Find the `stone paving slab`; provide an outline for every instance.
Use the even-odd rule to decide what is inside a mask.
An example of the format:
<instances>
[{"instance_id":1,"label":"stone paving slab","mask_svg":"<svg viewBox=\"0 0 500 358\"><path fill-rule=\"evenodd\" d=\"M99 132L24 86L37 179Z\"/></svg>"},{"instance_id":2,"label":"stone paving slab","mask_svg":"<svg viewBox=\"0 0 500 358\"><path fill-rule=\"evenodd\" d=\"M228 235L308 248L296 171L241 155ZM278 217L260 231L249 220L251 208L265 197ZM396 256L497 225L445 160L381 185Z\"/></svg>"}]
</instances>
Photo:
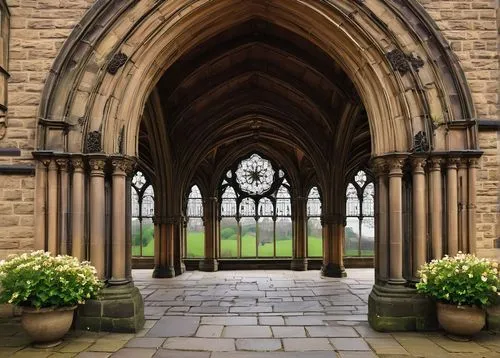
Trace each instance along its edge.
<instances>
[{"instance_id":1,"label":"stone paving slab","mask_svg":"<svg viewBox=\"0 0 500 358\"><path fill-rule=\"evenodd\" d=\"M283 341L284 351L297 351L301 352L310 351L333 351L333 346L329 342L328 338L284 338Z\"/></svg>"},{"instance_id":2,"label":"stone paving slab","mask_svg":"<svg viewBox=\"0 0 500 358\"><path fill-rule=\"evenodd\" d=\"M234 339L220 338L188 338L180 337L178 338L168 338L164 344L163 347L168 349L179 350L206 351L235 351L235 343Z\"/></svg>"},{"instance_id":3,"label":"stone paving slab","mask_svg":"<svg viewBox=\"0 0 500 358\"><path fill-rule=\"evenodd\" d=\"M200 317L178 316L167 316L160 319L150 330L146 335L148 337L170 337L189 336L194 335L198 327L200 321Z\"/></svg>"},{"instance_id":4,"label":"stone paving slab","mask_svg":"<svg viewBox=\"0 0 500 358\"><path fill-rule=\"evenodd\" d=\"M355 269L347 271L350 278L322 278L318 271L297 272L289 271L226 271L211 273L189 272L172 279L151 279L151 270L135 270L133 274L136 285L144 291L147 322L137 334L118 334L72 331L66 336L62 345L46 350L30 348L29 339L22 330L18 318L0 322L0 357L99 358L107 357L214 358L398 358L414 357L433 358L500 358L500 335L486 332L480 334L471 342L454 342L441 332L379 333L370 328L367 321L367 295L373 283L373 270Z\"/></svg>"},{"instance_id":5,"label":"stone paving slab","mask_svg":"<svg viewBox=\"0 0 500 358\"><path fill-rule=\"evenodd\" d=\"M282 348L281 340L277 339L236 339L236 349L242 351L274 351L281 350Z\"/></svg>"}]
</instances>

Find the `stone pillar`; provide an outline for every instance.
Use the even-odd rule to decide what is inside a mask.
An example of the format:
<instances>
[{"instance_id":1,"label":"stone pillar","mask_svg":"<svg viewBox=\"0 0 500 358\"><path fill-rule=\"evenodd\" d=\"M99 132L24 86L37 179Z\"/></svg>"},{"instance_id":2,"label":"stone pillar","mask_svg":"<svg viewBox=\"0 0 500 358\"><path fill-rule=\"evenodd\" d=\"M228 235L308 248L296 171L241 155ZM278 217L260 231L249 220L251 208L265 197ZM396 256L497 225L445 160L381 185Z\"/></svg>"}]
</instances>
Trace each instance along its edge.
<instances>
[{"instance_id":1,"label":"stone pillar","mask_svg":"<svg viewBox=\"0 0 500 358\"><path fill-rule=\"evenodd\" d=\"M468 246L468 253L476 254L476 186L478 163L478 158L470 158L468 164L468 195L467 214Z\"/></svg>"},{"instance_id":2,"label":"stone pillar","mask_svg":"<svg viewBox=\"0 0 500 358\"><path fill-rule=\"evenodd\" d=\"M153 278L168 278L175 277L175 268L173 264L173 235L175 222L174 218L168 218L165 216L157 216L156 225L158 229L158 239L154 244L158 246L155 250L158 262L155 266L153 274ZM173 230L169 230L171 226Z\"/></svg>"},{"instance_id":3,"label":"stone pillar","mask_svg":"<svg viewBox=\"0 0 500 358\"><path fill-rule=\"evenodd\" d=\"M89 300L83 305L79 307L75 325L77 329L97 331L129 332L134 333L139 331L144 325L144 306L142 296L138 288L134 286L128 275L127 270L131 257L127 253L127 239L127 235L128 208L130 201L126 196L131 194L127 189L127 175L131 173L133 166L133 161L126 157L116 156L111 158L112 172L111 205L111 223L106 216L104 222L111 225L111 278L107 281L108 286L101 291L97 299ZM98 194L104 193L104 181L101 177L102 173L102 159L93 157L91 161L90 205L92 210L101 211L104 206L97 198ZM98 239L97 234L101 234L101 221L98 220L97 215L91 212L89 218L97 224L95 228L91 228L91 240ZM91 252L91 256L96 254L97 247L93 246ZM101 246L101 242L97 240L96 245Z\"/></svg>"},{"instance_id":4,"label":"stone pillar","mask_svg":"<svg viewBox=\"0 0 500 358\"><path fill-rule=\"evenodd\" d=\"M455 158L449 158L447 161L447 241L448 245L447 250L448 255L453 256L457 254L458 250L458 201L457 178L457 164L459 163L459 159Z\"/></svg>"},{"instance_id":5,"label":"stone pillar","mask_svg":"<svg viewBox=\"0 0 500 358\"><path fill-rule=\"evenodd\" d=\"M89 208L90 220L90 260L97 270L97 274L100 279L105 279L105 254L106 250L105 239L106 233L105 218L105 187L104 170L106 163L106 156L94 155L89 159L90 173L90 204ZM112 259L114 262L114 255Z\"/></svg>"},{"instance_id":6,"label":"stone pillar","mask_svg":"<svg viewBox=\"0 0 500 358\"><path fill-rule=\"evenodd\" d=\"M376 158L375 164L377 177L377 201L379 220L377 220L377 236L383 232L384 227L388 228L389 238L389 247L384 248L379 244L377 253L382 261L382 255L387 254L391 257L387 260L389 264L388 279L386 283L381 277L375 283L368 299L368 320L371 327L378 331L432 330L437 328L435 309L435 303L423 296L416 294L415 289L406 285L406 281L403 277L403 241L402 190L403 164L407 156L406 153L392 153L384 157ZM415 228L420 222L425 224L425 174L422 169L425 162L423 158L414 158L412 162L413 166L413 212L414 222L413 233L414 242L413 259L414 264L425 258L422 240L425 244L425 227ZM387 187L385 176L384 163L386 163L389 170L389 182ZM384 263L380 262L380 268L384 267ZM379 238L379 243L384 237ZM416 237L421 237L417 242ZM383 209L388 207L388 211ZM388 216L384 220L383 216Z\"/></svg>"},{"instance_id":7,"label":"stone pillar","mask_svg":"<svg viewBox=\"0 0 500 358\"><path fill-rule=\"evenodd\" d=\"M425 196L426 198L426 180L424 167L426 163L425 158L412 158L413 182L413 191L412 193L413 199L413 269L412 276L414 281L418 281L417 272L421 266L426 262L427 244L427 228L426 205Z\"/></svg>"},{"instance_id":8,"label":"stone pillar","mask_svg":"<svg viewBox=\"0 0 500 358\"><path fill-rule=\"evenodd\" d=\"M440 259L443 255L443 239L442 234L443 230L442 217L442 190L441 167L441 158L433 157L429 161L430 189L429 187L430 197L429 203L430 209L430 219L431 233L432 249L431 251L433 259Z\"/></svg>"},{"instance_id":9,"label":"stone pillar","mask_svg":"<svg viewBox=\"0 0 500 358\"><path fill-rule=\"evenodd\" d=\"M375 214L376 240L376 264L375 268L376 274L376 278L380 281L385 283L388 279L388 269L389 265L388 256L389 251L388 234L388 224L389 220L388 213L388 185L387 168L385 160L381 158L376 158L373 165L376 178L376 188L375 192L376 200Z\"/></svg>"},{"instance_id":10,"label":"stone pillar","mask_svg":"<svg viewBox=\"0 0 500 358\"><path fill-rule=\"evenodd\" d=\"M34 248L37 250L46 250L46 219L47 203L46 199L47 181L47 166L50 162L43 159L39 159L41 160L37 163L36 176L36 186L35 209L36 220L35 235L35 239Z\"/></svg>"},{"instance_id":11,"label":"stone pillar","mask_svg":"<svg viewBox=\"0 0 500 358\"><path fill-rule=\"evenodd\" d=\"M218 230L217 228L219 219L218 216L218 201L217 197L209 197L204 202L204 213L205 235L205 258L200 262L199 267L201 271L206 271L213 272L218 270L218 264L216 258L216 242L218 239Z\"/></svg>"},{"instance_id":12,"label":"stone pillar","mask_svg":"<svg viewBox=\"0 0 500 358\"><path fill-rule=\"evenodd\" d=\"M322 275L329 277L346 277L346 272L343 263L343 237L342 232L344 229L344 217L340 214L324 214L322 217L323 233L324 235L323 240L328 242L325 246L328 252L324 252L325 258L322 268Z\"/></svg>"},{"instance_id":13,"label":"stone pillar","mask_svg":"<svg viewBox=\"0 0 500 358\"><path fill-rule=\"evenodd\" d=\"M400 157L393 157L388 159L389 171L389 213L390 217L389 224L389 246L390 257L389 278L388 283L395 285L402 285L406 283L406 281L403 277L403 233L402 202L402 182L404 158Z\"/></svg>"},{"instance_id":14,"label":"stone pillar","mask_svg":"<svg viewBox=\"0 0 500 358\"><path fill-rule=\"evenodd\" d=\"M73 170L72 179L72 189L71 196L72 194L71 209L71 230L72 252L72 256L76 257L80 260L86 260L85 235L85 175L83 158L80 156L75 156L71 158Z\"/></svg>"},{"instance_id":15,"label":"stone pillar","mask_svg":"<svg viewBox=\"0 0 500 358\"><path fill-rule=\"evenodd\" d=\"M48 167L48 178L47 182L48 190L48 195L47 202L48 200L47 223L47 251L51 252L52 255L58 255L58 183L58 167L56 162L54 159L50 161Z\"/></svg>"},{"instance_id":16,"label":"stone pillar","mask_svg":"<svg viewBox=\"0 0 500 358\"><path fill-rule=\"evenodd\" d=\"M458 250L462 252L468 252L468 239L467 237L468 233L467 212L468 190L468 180L467 175L468 171L467 160L462 158L459 163L457 184L458 186L458 231L459 235Z\"/></svg>"},{"instance_id":17,"label":"stone pillar","mask_svg":"<svg viewBox=\"0 0 500 358\"><path fill-rule=\"evenodd\" d=\"M67 158L60 158L56 160L60 173L60 184L59 201L60 199L59 216L58 220L59 222L59 237L60 239L58 245L59 252L64 255L65 254L69 254L68 231L68 212L69 190L69 181L68 168L69 162Z\"/></svg>"},{"instance_id":18,"label":"stone pillar","mask_svg":"<svg viewBox=\"0 0 500 358\"><path fill-rule=\"evenodd\" d=\"M293 214L294 222L294 233L293 242L294 240L293 249L293 258L291 264L291 269L297 271L306 271L308 266L306 253L307 231L307 197L296 197L294 200L294 210Z\"/></svg>"},{"instance_id":19,"label":"stone pillar","mask_svg":"<svg viewBox=\"0 0 500 358\"><path fill-rule=\"evenodd\" d=\"M127 217L126 212L126 179L128 168L131 164L128 160L122 157L114 157L111 161L113 170L112 175L112 212L111 216L112 222L112 232L111 249L112 253L111 274L110 284L114 285L122 285L128 283L126 268L126 221Z\"/></svg>"}]
</instances>

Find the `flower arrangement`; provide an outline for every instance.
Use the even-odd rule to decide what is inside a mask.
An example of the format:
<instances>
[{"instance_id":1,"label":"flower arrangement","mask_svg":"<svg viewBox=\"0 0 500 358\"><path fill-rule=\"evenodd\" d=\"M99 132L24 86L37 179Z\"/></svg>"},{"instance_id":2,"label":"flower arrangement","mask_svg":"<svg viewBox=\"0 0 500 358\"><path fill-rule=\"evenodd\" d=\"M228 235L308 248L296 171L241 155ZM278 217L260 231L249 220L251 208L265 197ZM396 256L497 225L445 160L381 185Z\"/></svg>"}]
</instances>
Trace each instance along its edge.
<instances>
[{"instance_id":1,"label":"flower arrangement","mask_svg":"<svg viewBox=\"0 0 500 358\"><path fill-rule=\"evenodd\" d=\"M64 255L51 256L49 252L35 251L18 255L11 255L4 261L0 261L0 303L8 303L26 307L32 307L37 309L51 307L69 307L84 303L86 299L94 298L102 286L96 275L96 269L87 262L81 262L76 258Z\"/></svg>"},{"instance_id":2,"label":"flower arrangement","mask_svg":"<svg viewBox=\"0 0 500 358\"><path fill-rule=\"evenodd\" d=\"M460 253L453 257L446 256L439 260L433 260L429 263L424 264L419 271L420 281L416 286L418 292L424 294L442 302L460 306L462 305L477 306L486 306L495 302L496 296L500 294L500 278L498 268L498 263L484 258L479 258L473 255Z\"/></svg>"}]
</instances>

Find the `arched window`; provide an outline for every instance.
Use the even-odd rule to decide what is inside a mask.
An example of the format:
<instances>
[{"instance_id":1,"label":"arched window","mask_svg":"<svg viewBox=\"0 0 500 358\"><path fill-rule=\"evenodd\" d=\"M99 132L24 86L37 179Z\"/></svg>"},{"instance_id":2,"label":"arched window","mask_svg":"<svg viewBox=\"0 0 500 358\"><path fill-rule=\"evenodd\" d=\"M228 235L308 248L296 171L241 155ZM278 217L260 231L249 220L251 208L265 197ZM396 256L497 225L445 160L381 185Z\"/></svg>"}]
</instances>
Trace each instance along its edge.
<instances>
[{"instance_id":1,"label":"arched window","mask_svg":"<svg viewBox=\"0 0 500 358\"><path fill-rule=\"evenodd\" d=\"M355 176L352 181L348 184L346 192L346 216L345 239L345 256L374 256L375 227L374 212L374 199L375 191L374 184L364 171L360 170Z\"/></svg>"},{"instance_id":2,"label":"arched window","mask_svg":"<svg viewBox=\"0 0 500 358\"><path fill-rule=\"evenodd\" d=\"M0 0L0 140L5 136L7 127L7 83L9 76L8 68L9 58L9 43L10 21L10 16L8 8L4 0Z\"/></svg>"},{"instance_id":3,"label":"arched window","mask_svg":"<svg viewBox=\"0 0 500 358\"><path fill-rule=\"evenodd\" d=\"M307 224L307 257L323 257L323 247L322 232L321 215L322 211L321 206L321 200L318 188L313 186L309 192L307 202L307 215L308 219Z\"/></svg>"},{"instance_id":4,"label":"arched window","mask_svg":"<svg viewBox=\"0 0 500 358\"><path fill-rule=\"evenodd\" d=\"M224 258L259 258L292 257L292 230L290 186L285 178L285 173L277 168L268 160L257 154L252 154L251 156L239 162L224 175L220 190L220 247L219 257Z\"/></svg>"},{"instance_id":5,"label":"arched window","mask_svg":"<svg viewBox=\"0 0 500 358\"><path fill-rule=\"evenodd\" d=\"M197 185L191 186L191 188L187 204L187 217L188 221L187 224L186 249L186 258L199 258L204 256L205 235L203 217L203 200L201 192Z\"/></svg>"},{"instance_id":6,"label":"arched window","mask_svg":"<svg viewBox=\"0 0 500 358\"><path fill-rule=\"evenodd\" d=\"M137 171L132 180L131 200L132 204L132 255L137 257L154 256L154 226L153 222L154 210L154 193L153 188L142 172Z\"/></svg>"}]
</instances>

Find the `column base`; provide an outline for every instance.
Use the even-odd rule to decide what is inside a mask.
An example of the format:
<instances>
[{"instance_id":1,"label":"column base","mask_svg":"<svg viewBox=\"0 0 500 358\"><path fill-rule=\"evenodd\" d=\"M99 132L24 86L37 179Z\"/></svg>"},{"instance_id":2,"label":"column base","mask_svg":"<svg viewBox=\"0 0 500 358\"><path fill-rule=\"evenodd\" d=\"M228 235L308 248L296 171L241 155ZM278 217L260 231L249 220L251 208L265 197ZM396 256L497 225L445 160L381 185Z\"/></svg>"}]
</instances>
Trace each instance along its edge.
<instances>
[{"instance_id":1,"label":"column base","mask_svg":"<svg viewBox=\"0 0 500 358\"><path fill-rule=\"evenodd\" d=\"M291 260L291 267L290 265L291 270L296 271L307 271L308 269L308 259L306 258L295 258Z\"/></svg>"},{"instance_id":2,"label":"column base","mask_svg":"<svg viewBox=\"0 0 500 358\"><path fill-rule=\"evenodd\" d=\"M327 277L336 277L338 278L347 277L347 274L344 267L337 264L332 263L325 264L323 264L321 270L321 275Z\"/></svg>"},{"instance_id":3,"label":"column base","mask_svg":"<svg viewBox=\"0 0 500 358\"><path fill-rule=\"evenodd\" d=\"M97 299L86 301L85 305L80 305L77 311L75 322L75 327L81 330L100 331L130 333L135 333L142 329L145 323L143 298L138 288L133 285L133 283L121 286L112 286L104 288Z\"/></svg>"},{"instance_id":4,"label":"column base","mask_svg":"<svg viewBox=\"0 0 500 358\"><path fill-rule=\"evenodd\" d=\"M438 328L437 317L435 305L431 300L417 293L415 289L405 287L398 285L392 285L388 284L383 286L378 285L374 285L369 297L368 308L368 318L370 326L374 329L381 332L404 331L419 331L434 330Z\"/></svg>"},{"instance_id":5,"label":"column base","mask_svg":"<svg viewBox=\"0 0 500 358\"><path fill-rule=\"evenodd\" d=\"M164 267L160 266L156 266L154 269L152 276L154 278L172 278L176 276L175 269L173 266Z\"/></svg>"},{"instance_id":6,"label":"column base","mask_svg":"<svg viewBox=\"0 0 500 358\"><path fill-rule=\"evenodd\" d=\"M200 271L209 272L214 272L218 271L218 263L216 259L204 259L199 262L199 269Z\"/></svg>"}]
</instances>

